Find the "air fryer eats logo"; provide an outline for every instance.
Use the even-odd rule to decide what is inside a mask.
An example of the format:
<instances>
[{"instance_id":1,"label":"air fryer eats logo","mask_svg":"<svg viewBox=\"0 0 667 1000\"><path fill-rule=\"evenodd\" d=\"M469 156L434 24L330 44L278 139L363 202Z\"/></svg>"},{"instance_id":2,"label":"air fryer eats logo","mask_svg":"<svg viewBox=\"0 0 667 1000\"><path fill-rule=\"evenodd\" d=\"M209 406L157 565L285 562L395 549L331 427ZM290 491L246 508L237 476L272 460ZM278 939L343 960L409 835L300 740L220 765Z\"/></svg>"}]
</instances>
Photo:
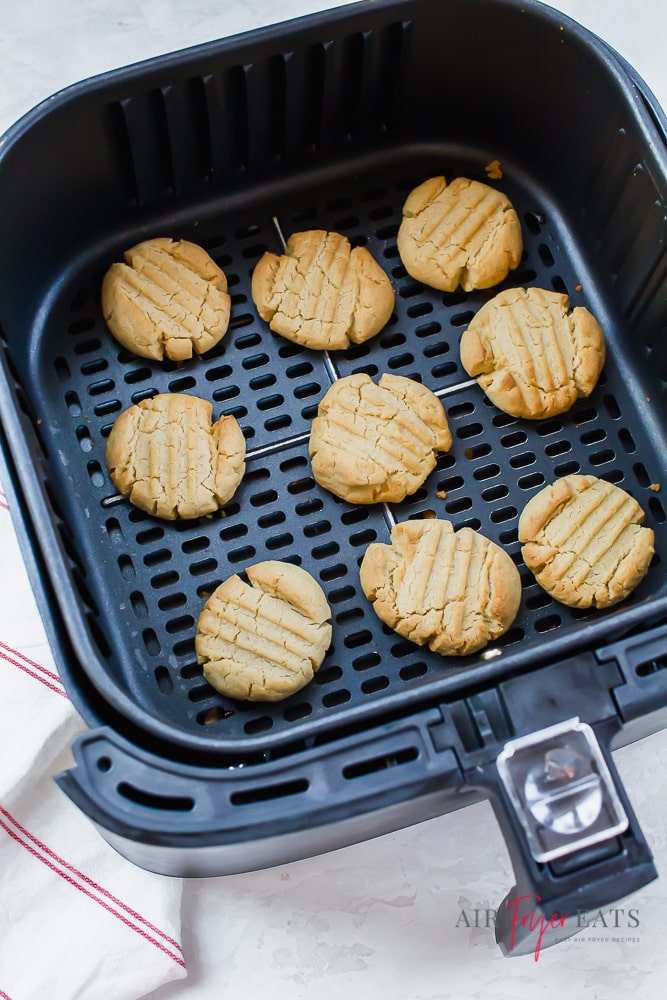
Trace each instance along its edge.
<instances>
[{"instance_id":1,"label":"air fryer eats logo","mask_svg":"<svg viewBox=\"0 0 667 1000\"><path fill-rule=\"evenodd\" d=\"M514 949L518 934L525 935L527 930L534 938L534 962L539 960L545 933L567 927L561 940L565 940L572 934L585 929L591 929L601 933L594 935L587 935L585 941L637 943L640 937L622 933L639 927L639 911L635 908L614 908L606 910L585 911L580 910L572 915L555 913L548 919L537 910L541 897L532 894L514 897L503 904L509 909L511 928L509 946L510 952ZM497 909L486 907L464 908L460 910L455 927L494 929L498 913Z\"/></svg>"}]
</instances>

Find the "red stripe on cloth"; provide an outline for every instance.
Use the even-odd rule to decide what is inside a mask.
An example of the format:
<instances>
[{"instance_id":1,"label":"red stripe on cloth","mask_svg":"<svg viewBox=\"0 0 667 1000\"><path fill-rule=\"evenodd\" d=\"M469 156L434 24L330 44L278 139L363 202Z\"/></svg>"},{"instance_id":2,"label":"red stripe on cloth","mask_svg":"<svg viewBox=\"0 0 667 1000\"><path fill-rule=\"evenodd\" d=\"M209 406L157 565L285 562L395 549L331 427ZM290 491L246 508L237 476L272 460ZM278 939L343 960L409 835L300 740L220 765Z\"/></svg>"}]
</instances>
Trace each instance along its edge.
<instances>
[{"instance_id":1,"label":"red stripe on cloth","mask_svg":"<svg viewBox=\"0 0 667 1000\"><path fill-rule=\"evenodd\" d=\"M182 949L179 943L149 921L143 916L123 902L79 870L71 865L21 825L17 819L0 804L0 813L17 828L20 833L60 865L93 889L106 897L132 917L143 924L173 946L182 954Z\"/></svg>"},{"instance_id":2,"label":"red stripe on cloth","mask_svg":"<svg viewBox=\"0 0 667 1000\"><path fill-rule=\"evenodd\" d=\"M69 700L67 695L63 688L57 686L46 678L30 669L30 668L9 656L0 648L0 658L12 664L39 681L56 693Z\"/></svg>"},{"instance_id":3,"label":"red stripe on cloth","mask_svg":"<svg viewBox=\"0 0 667 1000\"><path fill-rule=\"evenodd\" d=\"M11 1000L11 998L6 993L1 990L0 991L0 998L2 998L2 1000Z\"/></svg>"},{"instance_id":4,"label":"red stripe on cloth","mask_svg":"<svg viewBox=\"0 0 667 1000\"><path fill-rule=\"evenodd\" d=\"M24 661L29 665L45 674L59 684L63 684L62 683L58 675L32 660L25 654L20 651L15 649L0 641L0 649L8 653L18 657Z\"/></svg>"},{"instance_id":5,"label":"red stripe on cloth","mask_svg":"<svg viewBox=\"0 0 667 1000\"><path fill-rule=\"evenodd\" d=\"M72 886L80 891L97 903L127 926L155 946L182 967L186 968L183 958L175 954L162 942L153 937L142 928L129 920L125 915L119 912L103 900L94 895L89 889L79 883L70 875L59 868L46 857L41 854L29 843L22 839L18 833L10 828L4 820L0 819L0 825L12 839ZM7 813L3 808L2 812Z\"/></svg>"},{"instance_id":6,"label":"red stripe on cloth","mask_svg":"<svg viewBox=\"0 0 667 1000\"><path fill-rule=\"evenodd\" d=\"M4 508L5 510L9 510L9 506L4 501L0 499L0 508ZM0 993L0 996L4 995Z\"/></svg>"}]
</instances>

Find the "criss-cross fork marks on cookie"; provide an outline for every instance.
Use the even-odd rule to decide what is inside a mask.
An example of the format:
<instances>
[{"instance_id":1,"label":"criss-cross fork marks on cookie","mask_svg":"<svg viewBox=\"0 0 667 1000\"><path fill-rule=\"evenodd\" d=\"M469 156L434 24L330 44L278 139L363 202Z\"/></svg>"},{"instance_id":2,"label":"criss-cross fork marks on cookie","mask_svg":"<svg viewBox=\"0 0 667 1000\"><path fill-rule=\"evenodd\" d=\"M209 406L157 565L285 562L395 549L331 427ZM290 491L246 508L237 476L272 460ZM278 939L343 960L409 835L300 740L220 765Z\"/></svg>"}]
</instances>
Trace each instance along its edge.
<instances>
[{"instance_id":1,"label":"criss-cross fork marks on cookie","mask_svg":"<svg viewBox=\"0 0 667 1000\"><path fill-rule=\"evenodd\" d=\"M394 304L394 293L388 277L365 247L352 248L346 237L333 232L315 230L292 234L282 256L266 252L254 269L252 280L252 297L260 315L270 326L273 331L308 348L319 350L342 350L354 343L362 343L378 333L390 319Z\"/></svg>"},{"instance_id":2,"label":"criss-cross fork marks on cookie","mask_svg":"<svg viewBox=\"0 0 667 1000\"><path fill-rule=\"evenodd\" d=\"M419 383L401 376L383 374L376 386L367 374L360 373L340 379L328 390L319 405L317 417L313 422L309 446L314 476L318 483L336 495L352 503L399 502L419 488L436 465L437 452L446 452L451 448L452 440L442 404L432 392Z\"/></svg>"},{"instance_id":3,"label":"criss-cross fork marks on cookie","mask_svg":"<svg viewBox=\"0 0 667 1000\"><path fill-rule=\"evenodd\" d=\"M205 677L213 687L229 697L246 700L276 701L284 699L306 685L320 666L332 639L331 612L321 587L305 570L288 563L267 561L248 568L246 572L250 585L235 575L223 582L208 600L200 616L195 644L198 661L203 667Z\"/></svg>"},{"instance_id":4,"label":"criss-cross fork marks on cookie","mask_svg":"<svg viewBox=\"0 0 667 1000\"><path fill-rule=\"evenodd\" d=\"M209 350L220 341L228 329L231 302L224 273L202 248L187 241L174 241L168 238L157 238L139 244L124 253L126 263L114 263L104 277L102 288L102 307L105 320L114 337L129 350L143 357L161 361L164 357L174 360L185 360Z\"/></svg>"},{"instance_id":5,"label":"criss-cross fork marks on cookie","mask_svg":"<svg viewBox=\"0 0 667 1000\"><path fill-rule=\"evenodd\" d=\"M648 570L654 551L654 532L643 525L644 512L635 499L619 487L593 476L573 475L558 480L535 495L524 508L519 523L519 539L523 544L522 554L526 566L534 573L539 584L558 601L570 606L603 608L620 602L640 583Z\"/></svg>"},{"instance_id":6,"label":"criss-cross fork marks on cookie","mask_svg":"<svg viewBox=\"0 0 667 1000\"><path fill-rule=\"evenodd\" d=\"M466 291L489 288L499 283L520 263L523 247L521 228L517 215L508 198L501 192L483 183L462 177L456 178L448 185L444 176L429 178L410 193L403 208L403 219L396 239L402 262L412 277L442 291L451 292L460 286Z\"/></svg>"},{"instance_id":7,"label":"criss-cross fork marks on cookie","mask_svg":"<svg viewBox=\"0 0 667 1000\"><path fill-rule=\"evenodd\" d=\"M392 529L391 544L373 543L368 547L361 566L361 585L381 620L407 639L443 655L463 655L475 652L508 630L516 617L521 597L521 585L518 571L507 553L486 537L466 526L455 533L452 522L436 519L402 522Z\"/></svg>"},{"instance_id":8,"label":"criss-cross fork marks on cookie","mask_svg":"<svg viewBox=\"0 0 667 1000\"><path fill-rule=\"evenodd\" d=\"M154 396L128 408L117 418L107 441L105 457L113 483L136 506L149 513L169 520L193 518L212 513L232 498L245 472L245 438L234 416L223 416L212 425L212 406L207 400L183 394L173 393Z\"/></svg>"},{"instance_id":9,"label":"criss-cross fork marks on cookie","mask_svg":"<svg viewBox=\"0 0 667 1000\"><path fill-rule=\"evenodd\" d=\"M474 377L495 405L513 416L535 419L550 417L567 411L578 398L589 396L597 382L605 360L605 340L598 322L587 309L578 306L570 313L568 295L532 287L509 289L498 294L481 308L462 335L460 346L461 361L467 372Z\"/></svg>"}]
</instances>

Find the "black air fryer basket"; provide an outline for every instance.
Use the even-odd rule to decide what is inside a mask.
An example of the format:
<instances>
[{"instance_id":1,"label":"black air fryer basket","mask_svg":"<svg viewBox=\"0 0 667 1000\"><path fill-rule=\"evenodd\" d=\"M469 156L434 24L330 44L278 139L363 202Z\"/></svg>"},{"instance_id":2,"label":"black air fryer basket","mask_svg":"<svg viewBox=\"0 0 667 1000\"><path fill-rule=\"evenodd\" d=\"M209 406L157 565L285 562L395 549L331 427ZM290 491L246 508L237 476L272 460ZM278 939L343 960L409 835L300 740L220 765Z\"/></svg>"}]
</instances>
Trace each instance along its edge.
<instances>
[{"instance_id":1,"label":"black air fryer basket","mask_svg":"<svg viewBox=\"0 0 667 1000\"><path fill-rule=\"evenodd\" d=\"M667 703L666 466L667 321L665 263L666 133L664 116L641 81L600 41L558 13L526 0L387 0L359 4L156 59L76 85L27 114L0 142L0 175L3 475L51 644L69 695L91 729L74 743L76 766L57 781L119 852L145 868L172 874L220 874L268 866L358 841L489 796L508 840L520 894L534 893L547 916L607 905L656 877L652 859L612 763L610 747L662 726ZM476 310L496 291L442 294L407 276L395 246L402 205L410 188L434 173L487 180L485 165L497 158L504 175L492 183L510 197L523 224L525 258L502 286L531 285L568 292L573 303L589 306L607 333L608 359L596 391L562 417L536 422L512 418L494 408L460 367L457 341ZM508 550L522 574L523 600L515 625L490 650L461 659L444 659L384 628L361 591L357 566L369 542L387 540L392 522L437 515L478 529ZM265 558L301 564L322 583L333 611L334 643L313 683L281 704L240 704L221 697L205 682L193 650L196 620L206 597L225 577ZM349 505L321 489L311 477L307 448L310 423L333 378L357 372L393 372L422 381L443 399L455 443L417 494L392 507ZM120 410L158 392L179 392L210 398L216 414L235 414L248 440L247 475L233 500L216 516L169 524L147 515L116 494L104 464L104 442ZM516 524L525 502L545 484L573 472L592 473L620 485L638 499L656 536L656 556L644 581L624 603L605 612L565 608L546 595L522 564ZM274 336L257 316L250 297L251 270L266 248L280 253L282 235L309 228L333 229L368 247L390 276L397 299L388 327L370 342L327 357ZM186 363L153 363L122 350L106 329L100 310L100 278L126 247L157 234L202 244L227 273L232 297L232 328L216 348ZM577 777L549 792L534 778L550 763ZM501 908L497 937L506 946L508 908Z\"/></svg>"}]
</instances>

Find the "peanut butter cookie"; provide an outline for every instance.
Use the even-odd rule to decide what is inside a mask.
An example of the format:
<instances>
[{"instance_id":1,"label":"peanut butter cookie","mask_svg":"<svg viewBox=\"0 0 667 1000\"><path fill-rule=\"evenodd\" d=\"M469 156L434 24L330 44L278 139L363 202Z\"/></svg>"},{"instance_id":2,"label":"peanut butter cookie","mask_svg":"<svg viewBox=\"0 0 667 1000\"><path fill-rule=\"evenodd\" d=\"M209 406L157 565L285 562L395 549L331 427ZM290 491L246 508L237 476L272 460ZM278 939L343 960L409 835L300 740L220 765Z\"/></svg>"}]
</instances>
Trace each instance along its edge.
<instances>
[{"instance_id":1,"label":"peanut butter cookie","mask_svg":"<svg viewBox=\"0 0 667 1000\"><path fill-rule=\"evenodd\" d=\"M508 630L516 617L521 597L521 585L518 571L507 553L483 535L465 526L456 533L450 521L436 519L401 522L391 531L391 544L372 543L366 551L360 569L361 585L380 619L405 638L445 656L465 655L476 652Z\"/></svg>"},{"instance_id":2,"label":"peanut butter cookie","mask_svg":"<svg viewBox=\"0 0 667 1000\"><path fill-rule=\"evenodd\" d=\"M550 417L567 411L578 398L588 397L596 385L605 360L605 341L600 325L587 309L578 306L570 313L568 295L536 288L516 288L500 292L480 309L464 332L460 342L460 353L463 366L470 375L477 378L479 385L498 408L514 416L535 419Z\"/></svg>"},{"instance_id":3,"label":"peanut butter cookie","mask_svg":"<svg viewBox=\"0 0 667 1000\"><path fill-rule=\"evenodd\" d=\"M443 175L426 180L410 193L403 207L403 218L398 235L397 244L403 265L412 277L439 290L450 292L460 286L466 291L489 288L499 283L519 264L523 248L521 228L517 215L508 198L501 192L483 183L463 177L456 178L448 185Z\"/></svg>"},{"instance_id":4,"label":"peanut butter cookie","mask_svg":"<svg viewBox=\"0 0 667 1000\"><path fill-rule=\"evenodd\" d=\"M388 277L365 247L351 247L347 238L337 233L315 230L293 234L288 241L284 255L265 253L254 269L252 280L252 297L260 315L276 333L303 346L319 350L339 350L370 339L384 327L391 316L394 304L394 294Z\"/></svg>"},{"instance_id":5,"label":"peanut butter cookie","mask_svg":"<svg viewBox=\"0 0 667 1000\"><path fill-rule=\"evenodd\" d=\"M161 361L164 356L173 360L191 359L193 351L201 355L219 342L228 329L231 302L224 273L201 247L185 240L175 241L168 238L157 238L137 244L124 254L126 263L113 263L102 282L102 308L104 317L112 334L127 349L143 357Z\"/></svg>"},{"instance_id":6,"label":"peanut butter cookie","mask_svg":"<svg viewBox=\"0 0 667 1000\"><path fill-rule=\"evenodd\" d=\"M375 385L368 375L362 373L345 377L334 383L320 402L317 417L313 420L309 445L313 474L318 483L336 495L352 503L398 502L416 491L435 467L438 452L446 452L451 448L452 440L442 404L428 388L410 379L385 373Z\"/></svg>"},{"instance_id":7,"label":"peanut butter cookie","mask_svg":"<svg viewBox=\"0 0 667 1000\"><path fill-rule=\"evenodd\" d=\"M569 606L606 608L621 601L630 594L646 575L654 552L654 532L642 524L645 515L639 504L621 488L591 475L572 475L557 480L532 497L520 516L518 532L525 564L534 574L539 584L558 601Z\"/></svg>"},{"instance_id":8,"label":"peanut butter cookie","mask_svg":"<svg viewBox=\"0 0 667 1000\"><path fill-rule=\"evenodd\" d=\"M114 424L106 444L105 457L112 481L118 490L136 506L149 513L168 520L194 518L213 512L230 500L241 481L245 470L245 440L236 418L223 415L213 426L211 421L212 407L208 401L189 395L173 393L157 395L130 407L121 413Z\"/></svg>"},{"instance_id":9,"label":"peanut butter cookie","mask_svg":"<svg viewBox=\"0 0 667 1000\"><path fill-rule=\"evenodd\" d=\"M254 701L279 701L298 691L312 679L322 662L331 642L331 611L321 587L306 571L289 563L266 561L247 568L246 573L250 586L235 574L223 582L208 599L199 619L195 643L197 658L209 683L221 693L233 698Z\"/></svg>"}]
</instances>

